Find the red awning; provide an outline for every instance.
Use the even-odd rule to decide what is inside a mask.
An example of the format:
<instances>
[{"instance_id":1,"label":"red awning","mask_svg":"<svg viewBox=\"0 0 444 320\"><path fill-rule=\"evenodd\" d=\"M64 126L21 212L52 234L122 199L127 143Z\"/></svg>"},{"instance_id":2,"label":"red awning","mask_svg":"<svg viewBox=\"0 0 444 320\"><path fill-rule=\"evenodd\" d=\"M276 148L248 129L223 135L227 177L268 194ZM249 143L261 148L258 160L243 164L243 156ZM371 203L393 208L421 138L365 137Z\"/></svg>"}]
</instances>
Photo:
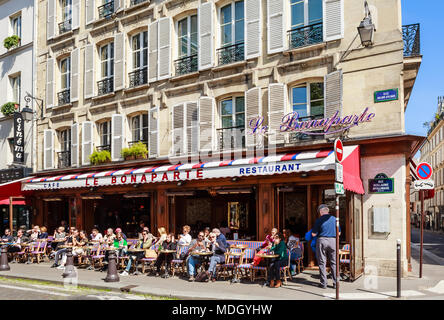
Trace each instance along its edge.
<instances>
[{"instance_id":1,"label":"red awning","mask_svg":"<svg viewBox=\"0 0 444 320\"><path fill-rule=\"evenodd\" d=\"M26 177L28 178L24 178L12 181L6 183L0 184L0 199L8 199L8 205L9 203L9 197L23 197L27 195L29 195L33 192L21 191L22 181L29 179L31 177Z\"/></svg>"},{"instance_id":2,"label":"red awning","mask_svg":"<svg viewBox=\"0 0 444 320\"><path fill-rule=\"evenodd\" d=\"M0 205L8 205L8 206L10 205L10 201L9 198L3 198L5 199L0 199ZM25 201L19 200L14 200L13 203L13 205L26 205Z\"/></svg>"},{"instance_id":3,"label":"red awning","mask_svg":"<svg viewBox=\"0 0 444 320\"><path fill-rule=\"evenodd\" d=\"M342 162L343 168L343 179L344 189L354 192L358 194L365 194L364 189L360 175L360 149L358 145Z\"/></svg>"}]
</instances>

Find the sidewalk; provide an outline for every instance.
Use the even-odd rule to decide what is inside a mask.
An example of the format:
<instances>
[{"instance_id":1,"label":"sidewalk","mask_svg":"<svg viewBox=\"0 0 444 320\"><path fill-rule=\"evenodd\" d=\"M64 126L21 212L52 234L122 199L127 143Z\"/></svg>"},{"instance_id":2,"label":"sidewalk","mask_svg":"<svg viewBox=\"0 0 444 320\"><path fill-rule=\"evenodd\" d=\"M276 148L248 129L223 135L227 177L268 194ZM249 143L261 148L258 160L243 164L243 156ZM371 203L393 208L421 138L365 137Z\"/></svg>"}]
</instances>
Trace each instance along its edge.
<instances>
[{"instance_id":1,"label":"sidewalk","mask_svg":"<svg viewBox=\"0 0 444 320\"><path fill-rule=\"evenodd\" d=\"M133 286L130 291L134 293L183 299L234 299L257 300L283 299L292 300L322 300L335 298L335 290L331 287L325 290L317 287L319 282L317 271L305 271L297 276L285 286L276 289L262 286L262 282L232 284L228 281L217 281L213 283L207 283L189 282L185 279L173 278L165 279L158 277L144 275L121 277L119 282L109 283L105 282L106 272L100 272L78 269L78 286L119 291L124 287ZM404 299L439 298L444 298L444 267L425 257L425 264L423 269L424 275L423 279L418 279L418 264L416 260L412 259L413 268L414 272L402 280L402 295ZM340 281L340 294L342 299L393 299L396 295L396 278L363 276L352 283L344 281ZM62 276L63 270L50 268L50 263L31 264L10 264L11 270L0 272L0 277L5 277L37 280L63 284L64 280ZM415 259L418 254L416 249L412 247L412 253Z\"/></svg>"}]
</instances>

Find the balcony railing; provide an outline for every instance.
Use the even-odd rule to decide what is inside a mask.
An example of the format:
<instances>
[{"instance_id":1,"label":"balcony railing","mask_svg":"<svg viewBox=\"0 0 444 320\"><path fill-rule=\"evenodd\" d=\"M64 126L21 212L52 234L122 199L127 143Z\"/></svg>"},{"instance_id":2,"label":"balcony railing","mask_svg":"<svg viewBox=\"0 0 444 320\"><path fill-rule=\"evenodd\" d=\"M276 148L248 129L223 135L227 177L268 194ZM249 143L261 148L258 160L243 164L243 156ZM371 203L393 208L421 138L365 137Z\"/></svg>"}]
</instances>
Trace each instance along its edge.
<instances>
[{"instance_id":1,"label":"balcony railing","mask_svg":"<svg viewBox=\"0 0 444 320\"><path fill-rule=\"evenodd\" d=\"M218 58L218 65L222 65L244 60L244 43L242 42L236 44L224 47L217 50Z\"/></svg>"},{"instance_id":2,"label":"balcony railing","mask_svg":"<svg viewBox=\"0 0 444 320\"><path fill-rule=\"evenodd\" d=\"M98 96L113 92L114 88L113 83L113 77L111 77L97 82L98 88Z\"/></svg>"},{"instance_id":3,"label":"balcony railing","mask_svg":"<svg viewBox=\"0 0 444 320\"><path fill-rule=\"evenodd\" d=\"M147 83L147 68L145 67L146 68L139 69L130 73L129 74L129 87L135 87Z\"/></svg>"},{"instance_id":4,"label":"balcony railing","mask_svg":"<svg viewBox=\"0 0 444 320\"><path fill-rule=\"evenodd\" d=\"M58 157L58 168L63 168L70 167L71 165L71 152L69 149L68 151L64 151L60 152L57 153Z\"/></svg>"},{"instance_id":5,"label":"balcony railing","mask_svg":"<svg viewBox=\"0 0 444 320\"><path fill-rule=\"evenodd\" d=\"M311 131L306 131L310 133L311 134L309 134L302 132L290 132L289 135L289 143L296 143L302 141L307 141L320 140L325 139L325 135L324 130L309 130ZM325 116L322 113L321 115L313 116L300 117L298 120L303 121L319 119L321 119Z\"/></svg>"},{"instance_id":6,"label":"balcony railing","mask_svg":"<svg viewBox=\"0 0 444 320\"><path fill-rule=\"evenodd\" d=\"M98 152L106 150L107 151L111 152L111 146L110 144L106 144L108 145L96 146L96 149Z\"/></svg>"},{"instance_id":7,"label":"balcony railing","mask_svg":"<svg viewBox=\"0 0 444 320\"><path fill-rule=\"evenodd\" d=\"M219 150L234 150L241 149L245 148L245 133L244 135L245 127L243 126L236 126L238 127L233 127L217 129L218 138L219 144L218 143Z\"/></svg>"},{"instance_id":8,"label":"balcony railing","mask_svg":"<svg viewBox=\"0 0 444 320\"><path fill-rule=\"evenodd\" d=\"M135 144L139 142L142 142L148 149L148 141L146 140L134 140L136 141L132 141L128 143L129 147L130 147Z\"/></svg>"},{"instance_id":9,"label":"balcony railing","mask_svg":"<svg viewBox=\"0 0 444 320\"><path fill-rule=\"evenodd\" d=\"M64 33L72 30L72 20L70 19L68 20L66 20L60 23L59 24L59 34L63 34Z\"/></svg>"},{"instance_id":10,"label":"balcony railing","mask_svg":"<svg viewBox=\"0 0 444 320\"><path fill-rule=\"evenodd\" d=\"M412 57L420 55L420 24L412 24L410 25L406 25L402 27L403 32L404 50L404 57Z\"/></svg>"},{"instance_id":11,"label":"balcony railing","mask_svg":"<svg viewBox=\"0 0 444 320\"><path fill-rule=\"evenodd\" d=\"M107 3L99 7L98 6L99 16L101 18L109 18L114 12L114 1L111 1Z\"/></svg>"},{"instance_id":12,"label":"balcony railing","mask_svg":"<svg viewBox=\"0 0 444 320\"><path fill-rule=\"evenodd\" d=\"M289 49L293 49L307 46L323 42L323 22L306 26L292 29L287 32L289 41Z\"/></svg>"},{"instance_id":13,"label":"balcony railing","mask_svg":"<svg viewBox=\"0 0 444 320\"><path fill-rule=\"evenodd\" d=\"M148 0L131 0L131 6L134 6L144 2L148 2Z\"/></svg>"},{"instance_id":14,"label":"balcony railing","mask_svg":"<svg viewBox=\"0 0 444 320\"><path fill-rule=\"evenodd\" d=\"M57 93L58 99L58 104L59 106L67 104L71 103L70 102L70 89L67 89L63 91Z\"/></svg>"},{"instance_id":15,"label":"balcony railing","mask_svg":"<svg viewBox=\"0 0 444 320\"><path fill-rule=\"evenodd\" d=\"M193 55L175 60L175 74L178 75L182 75L190 73L195 72L198 70L198 58L197 54Z\"/></svg>"}]
</instances>

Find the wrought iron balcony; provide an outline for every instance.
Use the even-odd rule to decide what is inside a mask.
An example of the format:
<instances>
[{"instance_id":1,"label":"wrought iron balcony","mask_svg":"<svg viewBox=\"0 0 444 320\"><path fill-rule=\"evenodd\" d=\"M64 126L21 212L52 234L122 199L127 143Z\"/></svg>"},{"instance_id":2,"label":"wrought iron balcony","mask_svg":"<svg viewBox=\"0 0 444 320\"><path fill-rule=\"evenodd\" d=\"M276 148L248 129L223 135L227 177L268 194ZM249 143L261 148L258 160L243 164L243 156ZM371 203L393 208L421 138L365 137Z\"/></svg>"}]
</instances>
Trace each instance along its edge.
<instances>
[{"instance_id":1,"label":"wrought iron balcony","mask_svg":"<svg viewBox=\"0 0 444 320\"><path fill-rule=\"evenodd\" d=\"M113 92L114 90L113 81L113 77L111 77L97 82L98 88L98 96Z\"/></svg>"},{"instance_id":2,"label":"wrought iron balcony","mask_svg":"<svg viewBox=\"0 0 444 320\"><path fill-rule=\"evenodd\" d=\"M140 85L145 84L148 82L147 79L147 68L145 67L146 68L139 69L130 73L129 74L129 87L135 87Z\"/></svg>"},{"instance_id":3,"label":"wrought iron balcony","mask_svg":"<svg viewBox=\"0 0 444 320\"><path fill-rule=\"evenodd\" d=\"M57 93L58 99L58 105L60 106L71 103L70 102L70 89L67 89Z\"/></svg>"},{"instance_id":4,"label":"wrought iron balcony","mask_svg":"<svg viewBox=\"0 0 444 320\"><path fill-rule=\"evenodd\" d=\"M420 54L420 24L413 24L409 25L406 25L402 27L403 34L404 48L404 57L410 57L419 56Z\"/></svg>"},{"instance_id":5,"label":"wrought iron balcony","mask_svg":"<svg viewBox=\"0 0 444 320\"><path fill-rule=\"evenodd\" d=\"M63 34L64 33L72 30L72 20L70 19L68 20L66 20L60 23L59 24L59 34Z\"/></svg>"},{"instance_id":6,"label":"wrought iron balcony","mask_svg":"<svg viewBox=\"0 0 444 320\"><path fill-rule=\"evenodd\" d=\"M106 3L103 5L99 7L98 6L99 16L101 18L109 18L114 12L114 1L109 1L111 2Z\"/></svg>"},{"instance_id":7,"label":"wrought iron balcony","mask_svg":"<svg viewBox=\"0 0 444 320\"><path fill-rule=\"evenodd\" d=\"M128 143L129 147L130 147L135 144L139 142L142 142L148 149L148 140L134 140L136 141L132 141Z\"/></svg>"},{"instance_id":8,"label":"wrought iron balcony","mask_svg":"<svg viewBox=\"0 0 444 320\"><path fill-rule=\"evenodd\" d=\"M242 42L236 44L224 47L217 50L218 58L218 65L222 65L244 60L244 43Z\"/></svg>"},{"instance_id":9,"label":"wrought iron balcony","mask_svg":"<svg viewBox=\"0 0 444 320\"><path fill-rule=\"evenodd\" d=\"M234 150L241 149L245 148L245 133L244 135L245 127L243 126L236 126L238 127L233 127L217 129L218 138L219 144L218 143L219 150Z\"/></svg>"},{"instance_id":10,"label":"wrought iron balcony","mask_svg":"<svg viewBox=\"0 0 444 320\"><path fill-rule=\"evenodd\" d=\"M134 6L144 2L148 2L148 0L131 0L131 6Z\"/></svg>"},{"instance_id":11,"label":"wrought iron balcony","mask_svg":"<svg viewBox=\"0 0 444 320\"><path fill-rule=\"evenodd\" d=\"M302 141L306 141L321 140L325 139L325 135L324 130L311 130L306 132L308 132L309 133L303 132L290 132L289 135L289 143L296 143ZM298 120L303 121L321 119L324 117L322 113L322 115L313 116L301 117Z\"/></svg>"},{"instance_id":12,"label":"wrought iron balcony","mask_svg":"<svg viewBox=\"0 0 444 320\"><path fill-rule=\"evenodd\" d=\"M182 75L190 73L195 72L198 70L198 56L199 55L195 54L190 56L185 57L175 60L175 74L178 75Z\"/></svg>"},{"instance_id":13,"label":"wrought iron balcony","mask_svg":"<svg viewBox=\"0 0 444 320\"><path fill-rule=\"evenodd\" d=\"M96 149L98 152L106 150L107 151L111 152L111 146L110 144L106 144L108 145L97 146Z\"/></svg>"},{"instance_id":14,"label":"wrought iron balcony","mask_svg":"<svg viewBox=\"0 0 444 320\"><path fill-rule=\"evenodd\" d=\"M66 150L68 151L57 152L58 158L58 168L63 168L70 167L71 165L71 152L70 150Z\"/></svg>"},{"instance_id":15,"label":"wrought iron balcony","mask_svg":"<svg viewBox=\"0 0 444 320\"><path fill-rule=\"evenodd\" d=\"M289 41L289 49L293 49L307 46L323 42L323 22L302 27L292 29L287 32Z\"/></svg>"}]
</instances>

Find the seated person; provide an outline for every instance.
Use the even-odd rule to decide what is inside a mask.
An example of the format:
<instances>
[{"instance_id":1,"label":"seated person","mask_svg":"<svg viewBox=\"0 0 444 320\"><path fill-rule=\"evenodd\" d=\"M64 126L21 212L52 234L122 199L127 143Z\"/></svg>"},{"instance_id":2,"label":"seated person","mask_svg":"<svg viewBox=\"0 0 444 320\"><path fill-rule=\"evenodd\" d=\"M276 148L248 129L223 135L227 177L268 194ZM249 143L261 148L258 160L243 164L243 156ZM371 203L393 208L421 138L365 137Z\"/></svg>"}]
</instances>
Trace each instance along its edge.
<instances>
[{"instance_id":1,"label":"seated person","mask_svg":"<svg viewBox=\"0 0 444 320\"><path fill-rule=\"evenodd\" d=\"M56 251L58 246L61 242L57 241L59 240L63 240L66 238L65 227L61 226L55 230L53 238L54 240L51 244L53 251Z\"/></svg>"},{"instance_id":2,"label":"seated person","mask_svg":"<svg viewBox=\"0 0 444 320\"><path fill-rule=\"evenodd\" d=\"M165 241L163 241L161 245L157 251L158 251L158 256L155 264L157 269L156 276L159 276L160 272L160 269L163 263L166 261L166 275L168 278L168 273L171 268L171 261L173 260L175 253L159 253L163 250L176 250L176 245L173 233L169 233L166 237Z\"/></svg>"},{"instance_id":3,"label":"seated person","mask_svg":"<svg viewBox=\"0 0 444 320\"><path fill-rule=\"evenodd\" d=\"M22 250L21 243L25 243L29 241L29 238L24 235L24 230L20 229L17 231L17 235L13 240L13 245L9 246L8 251L8 253L20 252Z\"/></svg>"},{"instance_id":4,"label":"seated person","mask_svg":"<svg viewBox=\"0 0 444 320\"><path fill-rule=\"evenodd\" d=\"M80 256L84 254L84 250L83 247L88 243L88 239L84 230L81 230L78 234L78 239L76 236L72 239L73 241L73 248L72 252L74 256Z\"/></svg>"},{"instance_id":5,"label":"seated person","mask_svg":"<svg viewBox=\"0 0 444 320\"><path fill-rule=\"evenodd\" d=\"M91 241L95 242L99 242L103 240L103 236L102 235L99 231L98 229L94 228L91 233L90 238L91 236Z\"/></svg>"},{"instance_id":6,"label":"seated person","mask_svg":"<svg viewBox=\"0 0 444 320\"><path fill-rule=\"evenodd\" d=\"M114 247L118 249L117 254L118 252L118 256L122 256L126 254L127 249L128 245L127 244L127 240L123 238L123 236L121 232L118 232L115 237L113 245L114 245Z\"/></svg>"},{"instance_id":7,"label":"seated person","mask_svg":"<svg viewBox=\"0 0 444 320\"><path fill-rule=\"evenodd\" d=\"M30 241L34 241L38 239L39 239L40 234L40 230L39 226L35 225L32 229L27 231L27 232L29 235Z\"/></svg>"},{"instance_id":8,"label":"seated person","mask_svg":"<svg viewBox=\"0 0 444 320\"><path fill-rule=\"evenodd\" d=\"M209 238L211 242L211 250L213 254L210 259L210 263L208 271L209 275L209 279L214 282L216 279L216 268L217 264L223 264L225 261L225 254L227 246L226 241L224 242L225 237L222 235L218 229L213 229L213 233L210 233Z\"/></svg>"},{"instance_id":9,"label":"seated person","mask_svg":"<svg viewBox=\"0 0 444 320\"><path fill-rule=\"evenodd\" d=\"M143 230L142 233L142 239L138 241L135 247L137 249L150 249L151 246L153 241L153 236L147 231L149 230ZM128 272L129 272L133 261L136 259L141 259L145 256L146 250L145 252L141 252L131 253L129 257L127 265L125 269L120 275L124 276L128 276Z\"/></svg>"},{"instance_id":10,"label":"seated person","mask_svg":"<svg viewBox=\"0 0 444 320\"><path fill-rule=\"evenodd\" d=\"M47 229L45 226L42 226L40 229L40 233L38 238L41 239L46 239L48 238L48 234Z\"/></svg>"},{"instance_id":11,"label":"seated person","mask_svg":"<svg viewBox=\"0 0 444 320\"><path fill-rule=\"evenodd\" d=\"M178 237L178 241L177 245L182 246L188 246L191 242L192 238L190 234L189 234L191 229L190 226L186 225L184 226L183 227L183 233Z\"/></svg>"},{"instance_id":12,"label":"seated person","mask_svg":"<svg viewBox=\"0 0 444 320\"><path fill-rule=\"evenodd\" d=\"M258 250L259 251L262 249L269 248L273 245L275 236L278 232L277 228L273 228L271 231L271 234L268 234Z\"/></svg>"},{"instance_id":13,"label":"seated person","mask_svg":"<svg viewBox=\"0 0 444 320\"><path fill-rule=\"evenodd\" d=\"M51 267L51 268L55 268L56 267L60 269L63 269L66 261L66 256L65 256L67 249L68 248L63 248L61 249L56 251L55 254L55 259L54 263ZM65 240L64 245L73 244L75 240L80 241L78 232L75 228L71 228L70 231L70 235L66 237L66 242ZM59 265L59 261L63 256L63 260Z\"/></svg>"},{"instance_id":14,"label":"seated person","mask_svg":"<svg viewBox=\"0 0 444 320\"><path fill-rule=\"evenodd\" d=\"M155 245L159 246L166 240L167 232L166 234L166 229L163 227L159 227L161 228L158 228L159 237L157 238L154 244Z\"/></svg>"},{"instance_id":15,"label":"seated person","mask_svg":"<svg viewBox=\"0 0 444 320\"><path fill-rule=\"evenodd\" d=\"M116 235L114 233L112 228L108 228L106 234L103 238L101 242L103 243L107 243L109 247L111 245L112 245L116 237Z\"/></svg>"},{"instance_id":16,"label":"seated person","mask_svg":"<svg viewBox=\"0 0 444 320\"><path fill-rule=\"evenodd\" d=\"M300 247L300 239L293 235L293 233L290 229L286 229L287 237L287 247L289 251L290 249L290 267L292 276L294 276L296 272L296 262L302 255L302 251Z\"/></svg>"},{"instance_id":17,"label":"seated person","mask_svg":"<svg viewBox=\"0 0 444 320\"><path fill-rule=\"evenodd\" d=\"M14 239L11 233L10 229L5 229L5 233L2 237L1 240L4 242L12 243Z\"/></svg>"},{"instance_id":18,"label":"seated person","mask_svg":"<svg viewBox=\"0 0 444 320\"><path fill-rule=\"evenodd\" d=\"M270 263L268 271L268 280L270 284L270 288L276 288L281 287L282 283L280 279L280 268L285 266L288 262L287 248L285 243L283 234L279 233L275 236L274 244L271 248L271 251L275 254L280 256ZM276 285L275 283L276 280Z\"/></svg>"},{"instance_id":19,"label":"seated person","mask_svg":"<svg viewBox=\"0 0 444 320\"><path fill-rule=\"evenodd\" d=\"M186 261L189 277L189 281L194 281L195 279L196 271L196 265L200 264L201 260L200 256L196 255L193 255L193 252L198 251L207 251L208 245L207 247L205 236L203 231L199 231L198 238L193 240L192 241L189 247L188 253L189 253L187 258Z\"/></svg>"},{"instance_id":20,"label":"seated person","mask_svg":"<svg viewBox=\"0 0 444 320\"><path fill-rule=\"evenodd\" d=\"M127 240L127 236L123 233L121 228L116 228L115 231L117 235L117 233L121 233L121 234L123 238L123 239Z\"/></svg>"}]
</instances>

